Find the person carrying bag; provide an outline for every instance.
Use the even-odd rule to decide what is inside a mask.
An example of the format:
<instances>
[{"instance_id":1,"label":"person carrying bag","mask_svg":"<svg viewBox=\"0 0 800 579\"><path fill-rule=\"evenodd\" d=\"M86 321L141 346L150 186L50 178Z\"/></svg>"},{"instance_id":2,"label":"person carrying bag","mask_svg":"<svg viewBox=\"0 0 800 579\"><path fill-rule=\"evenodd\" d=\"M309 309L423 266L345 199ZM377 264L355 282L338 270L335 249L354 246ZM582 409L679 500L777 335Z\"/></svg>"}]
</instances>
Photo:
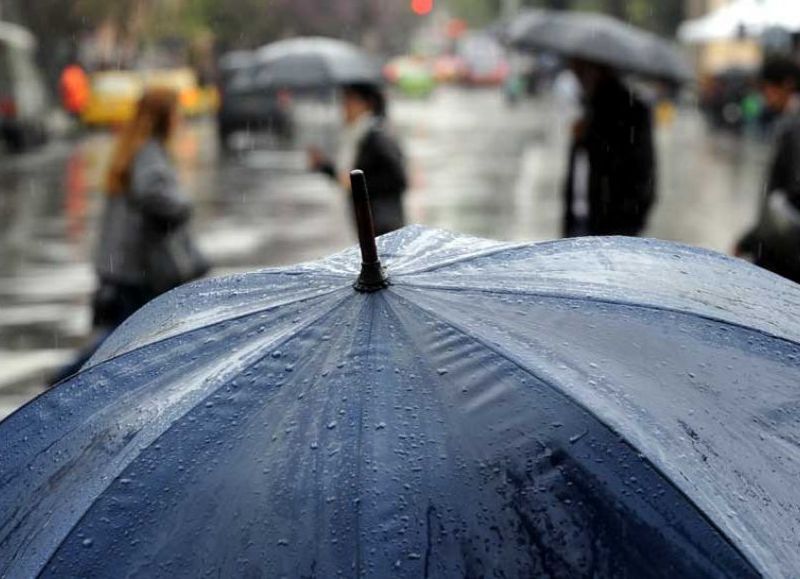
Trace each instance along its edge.
<instances>
[{"instance_id":1,"label":"person carrying bag","mask_svg":"<svg viewBox=\"0 0 800 579\"><path fill-rule=\"evenodd\" d=\"M94 334L74 361L50 378L51 385L79 370L109 334L138 309L162 293L203 276L209 271L209 265L195 244L189 229L192 208L190 200L180 187L169 151L169 143L179 123L178 96L173 90L159 88L146 91L140 101L134 118L121 132L116 144L106 182L106 199L95 256L95 269L99 283L92 299Z\"/></svg>"},{"instance_id":2,"label":"person carrying bag","mask_svg":"<svg viewBox=\"0 0 800 579\"><path fill-rule=\"evenodd\" d=\"M209 269L209 265L198 250L190 233L191 201L179 185L176 172L168 148L179 122L178 96L174 91L166 88L156 88L147 90L140 101L135 117L123 130L118 140L107 179L107 197L95 262L99 285L95 301L95 326L115 327L147 302L170 289L203 276Z\"/></svg>"}]
</instances>

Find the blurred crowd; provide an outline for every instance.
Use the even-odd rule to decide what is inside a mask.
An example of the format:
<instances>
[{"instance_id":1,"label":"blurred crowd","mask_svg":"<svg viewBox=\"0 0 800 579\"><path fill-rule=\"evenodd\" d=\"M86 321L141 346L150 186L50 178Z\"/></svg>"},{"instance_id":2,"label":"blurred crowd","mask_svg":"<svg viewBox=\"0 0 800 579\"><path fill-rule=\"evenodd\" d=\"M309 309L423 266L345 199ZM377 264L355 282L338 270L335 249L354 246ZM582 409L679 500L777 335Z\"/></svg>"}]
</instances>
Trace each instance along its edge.
<instances>
[{"instance_id":1,"label":"blurred crowd","mask_svg":"<svg viewBox=\"0 0 800 579\"><path fill-rule=\"evenodd\" d=\"M63 112L69 116L73 132L101 126L114 127L117 141L105 182L105 209L100 220L95 265L97 284L92 304L95 333L76 362L52 378L54 382L81 367L104 337L132 313L159 294L206 274L211 267L194 242L191 228L192 200L180 184L170 146L183 117L215 115L220 150L235 156L241 134L267 133L279 143L295 143L298 129L293 109L299 97L339 103L341 119L336 148L307 146L308 170L326 175L348 196L350 170L365 171L378 235L406 225L404 195L410 183L405 147L393 130L386 100L392 95L426 100L438 84L448 83L471 87L490 87L502 93L509 108L536 93L548 92L573 119L568 150L557 152L567 157L562 193L561 232L564 237L604 235L638 236L645 230L659 191L655 127L671 120L675 110L695 98L710 127L769 142L774 150L764 182L759 217L730 252L800 283L800 72L791 51L766 55L759 70L732 68L701 76L696 92L690 89L693 73L675 48L659 37L606 17L575 13L554 15L535 10L491 31L471 31L462 23L449 23L445 42L433 53L414 53L384 60L355 44L324 38L291 38L250 50L237 50L192 62L172 63L167 67L86 65L78 55L61 70L57 86ZM42 131L39 113L16 111L18 98L0 100L0 112L5 112L4 135L13 151L35 146ZM9 41L20 61L32 68L33 42ZM595 45L594 30L602 28L614 42ZM36 93L32 74L20 94Z\"/></svg>"}]
</instances>

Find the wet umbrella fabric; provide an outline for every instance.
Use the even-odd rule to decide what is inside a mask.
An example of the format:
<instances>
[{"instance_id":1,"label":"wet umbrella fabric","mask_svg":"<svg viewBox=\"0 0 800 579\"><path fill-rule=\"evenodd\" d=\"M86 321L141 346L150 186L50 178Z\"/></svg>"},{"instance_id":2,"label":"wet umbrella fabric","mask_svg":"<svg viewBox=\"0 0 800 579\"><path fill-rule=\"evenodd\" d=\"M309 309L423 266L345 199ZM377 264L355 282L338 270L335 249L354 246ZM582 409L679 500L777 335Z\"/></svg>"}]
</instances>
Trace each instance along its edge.
<instances>
[{"instance_id":1,"label":"wet umbrella fabric","mask_svg":"<svg viewBox=\"0 0 800 579\"><path fill-rule=\"evenodd\" d=\"M382 84L382 69L379 60L352 44L342 41L319 37L308 37L279 41L265 46L256 52L256 59L259 70L256 76L256 82L259 86L277 89L318 89L345 84Z\"/></svg>"},{"instance_id":2,"label":"wet umbrella fabric","mask_svg":"<svg viewBox=\"0 0 800 579\"><path fill-rule=\"evenodd\" d=\"M508 27L507 36L512 44L518 48L551 51L568 57L579 58L609 66L623 71L680 83L689 81L693 76L691 65L677 46L653 34L627 24L611 17L600 14L580 12L556 12L543 10L524 13Z\"/></svg>"},{"instance_id":3,"label":"wet umbrella fabric","mask_svg":"<svg viewBox=\"0 0 800 579\"><path fill-rule=\"evenodd\" d=\"M0 423L0 575L5 577L130 576L455 577L494 576L607 577L791 577L800 566L800 461L799 440L800 287L742 262L674 244L623 238L587 238L537 244L506 244L413 227L379 238L379 249L393 285L369 295L352 290L360 259L355 249L315 263L194 283L162 296L118 329L83 371Z\"/></svg>"}]
</instances>

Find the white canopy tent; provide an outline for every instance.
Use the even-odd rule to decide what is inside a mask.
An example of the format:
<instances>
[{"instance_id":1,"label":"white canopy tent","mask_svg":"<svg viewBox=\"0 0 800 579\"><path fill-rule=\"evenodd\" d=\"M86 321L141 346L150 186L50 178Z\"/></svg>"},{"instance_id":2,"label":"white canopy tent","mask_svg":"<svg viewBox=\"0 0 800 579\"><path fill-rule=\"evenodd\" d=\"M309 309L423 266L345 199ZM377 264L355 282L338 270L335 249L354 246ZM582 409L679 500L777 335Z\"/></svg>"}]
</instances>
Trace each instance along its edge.
<instances>
[{"instance_id":1,"label":"white canopy tent","mask_svg":"<svg viewBox=\"0 0 800 579\"><path fill-rule=\"evenodd\" d=\"M800 0L734 0L734 1L698 19L685 21L678 30L678 37L682 42L700 44L715 41L758 37L771 28L779 28L791 32L800 32Z\"/></svg>"}]
</instances>

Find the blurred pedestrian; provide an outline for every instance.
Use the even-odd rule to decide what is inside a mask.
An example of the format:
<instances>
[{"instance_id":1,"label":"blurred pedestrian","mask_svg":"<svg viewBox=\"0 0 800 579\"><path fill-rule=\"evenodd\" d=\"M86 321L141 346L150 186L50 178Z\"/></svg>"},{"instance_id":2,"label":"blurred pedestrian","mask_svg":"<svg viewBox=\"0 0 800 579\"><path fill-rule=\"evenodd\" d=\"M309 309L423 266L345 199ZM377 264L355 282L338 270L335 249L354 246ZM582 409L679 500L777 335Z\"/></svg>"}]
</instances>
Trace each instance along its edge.
<instances>
[{"instance_id":1,"label":"blurred pedestrian","mask_svg":"<svg viewBox=\"0 0 800 579\"><path fill-rule=\"evenodd\" d=\"M363 169L367 180L373 213L376 234L381 235L403 227L405 223L403 196L408 184L404 154L396 138L391 134L387 125L387 106L384 94L379 87L367 84L351 84L342 89L342 106L345 126L335 161L327 158L316 148L309 149L309 160L312 169L325 173L337 181L345 191L350 192L349 172L354 169Z\"/></svg>"},{"instance_id":2,"label":"blurred pedestrian","mask_svg":"<svg viewBox=\"0 0 800 579\"><path fill-rule=\"evenodd\" d=\"M656 169L652 130L651 112L641 99L626 86L612 69L598 64L577 60L570 65L580 84L583 97L583 116L574 124L565 191L563 233L565 237L585 235L639 235L645 226L649 212L655 199Z\"/></svg>"},{"instance_id":3,"label":"blurred pedestrian","mask_svg":"<svg viewBox=\"0 0 800 579\"><path fill-rule=\"evenodd\" d=\"M105 337L135 311L160 294L207 273L209 266L195 245L188 228L192 208L190 200L180 186L168 147L179 123L178 96L172 89L155 88L147 91L140 100L135 116L119 135L106 180L106 200L95 259L98 287L93 298L93 323L95 334L90 346L83 350L75 362L54 377L53 383L77 371L90 357Z\"/></svg>"},{"instance_id":4,"label":"blurred pedestrian","mask_svg":"<svg viewBox=\"0 0 800 579\"><path fill-rule=\"evenodd\" d=\"M91 94L91 88L88 76L82 67L78 63L74 63L64 68L60 78L59 85L63 109L75 117L78 117L88 104Z\"/></svg>"},{"instance_id":5,"label":"blurred pedestrian","mask_svg":"<svg viewBox=\"0 0 800 579\"><path fill-rule=\"evenodd\" d=\"M757 265L800 283L800 94L800 68L795 61L786 57L774 57L765 62L760 73L760 88L765 106L777 117L774 127L774 151L766 179L765 193L757 224L738 243L734 250L737 255L750 259Z\"/></svg>"}]
</instances>

